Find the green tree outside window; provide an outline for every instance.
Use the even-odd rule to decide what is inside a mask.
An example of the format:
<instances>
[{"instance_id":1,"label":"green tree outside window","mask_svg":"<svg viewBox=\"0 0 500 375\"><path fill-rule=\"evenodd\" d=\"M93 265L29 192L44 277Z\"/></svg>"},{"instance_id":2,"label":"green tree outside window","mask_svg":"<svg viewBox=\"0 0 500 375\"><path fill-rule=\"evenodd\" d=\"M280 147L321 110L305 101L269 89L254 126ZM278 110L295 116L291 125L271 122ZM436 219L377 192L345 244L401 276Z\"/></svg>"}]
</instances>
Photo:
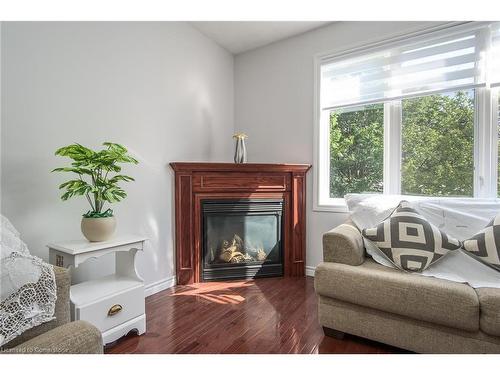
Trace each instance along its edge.
<instances>
[{"instance_id":1,"label":"green tree outside window","mask_svg":"<svg viewBox=\"0 0 500 375\"><path fill-rule=\"evenodd\" d=\"M442 95L432 95L403 100L401 187L402 194L440 196L473 196L474 146L474 99L473 90ZM375 104L343 111L332 111L330 115L330 197L342 197L347 193L360 192L383 192L383 104Z\"/></svg>"}]
</instances>

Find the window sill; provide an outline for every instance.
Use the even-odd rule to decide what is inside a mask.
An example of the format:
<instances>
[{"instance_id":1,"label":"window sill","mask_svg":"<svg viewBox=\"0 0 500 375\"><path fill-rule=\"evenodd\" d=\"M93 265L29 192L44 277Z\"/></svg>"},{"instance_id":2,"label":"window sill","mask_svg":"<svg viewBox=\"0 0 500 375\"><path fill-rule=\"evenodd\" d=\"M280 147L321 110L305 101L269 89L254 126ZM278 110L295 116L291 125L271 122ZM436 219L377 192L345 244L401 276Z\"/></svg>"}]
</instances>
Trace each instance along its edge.
<instances>
[{"instance_id":1,"label":"window sill","mask_svg":"<svg viewBox=\"0 0 500 375\"><path fill-rule=\"evenodd\" d=\"M324 203L318 204L319 203L314 203L313 210L315 212L322 212L345 213L349 213L348 207L343 198L339 198L335 199L334 198Z\"/></svg>"},{"instance_id":2,"label":"window sill","mask_svg":"<svg viewBox=\"0 0 500 375\"><path fill-rule=\"evenodd\" d=\"M496 201L500 201L500 197L472 197L450 196L422 196L410 195L392 194L388 195L397 195L401 197L401 200L408 199L412 200L416 199L421 200L454 200L461 199L459 200L483 201L487 202ZM350 213L344 199L342 198L333 198L328 201L321 204L314 203L313 208L313 212L321 212L342 213L346 214Z\"/></svg>"}]
</instances>

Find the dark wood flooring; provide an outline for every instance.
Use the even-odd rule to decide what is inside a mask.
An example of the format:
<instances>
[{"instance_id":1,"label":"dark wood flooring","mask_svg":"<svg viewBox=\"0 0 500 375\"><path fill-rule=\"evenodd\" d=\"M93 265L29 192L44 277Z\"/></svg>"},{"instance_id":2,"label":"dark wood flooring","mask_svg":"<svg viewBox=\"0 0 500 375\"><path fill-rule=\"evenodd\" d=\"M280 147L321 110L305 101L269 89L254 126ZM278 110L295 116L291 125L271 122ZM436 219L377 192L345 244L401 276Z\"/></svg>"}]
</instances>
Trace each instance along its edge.
<instances>
[{"instance_id":1,"label":"dark wood flooring","mask_svg":"<svg viewBox=\"0 0 500 375\"><path fill-rule=\"evenodd\" d=\"M342 340L325 337L317 318L317 298L314 292L312 277L304 278L275 278L240 281L203 283L187 286L176 286L146 298L147 331L143 336L130 335L107 347L105 353L344 353L395 353L401 350L378 343L348 335Z\"/></svg>"}]
</instances>

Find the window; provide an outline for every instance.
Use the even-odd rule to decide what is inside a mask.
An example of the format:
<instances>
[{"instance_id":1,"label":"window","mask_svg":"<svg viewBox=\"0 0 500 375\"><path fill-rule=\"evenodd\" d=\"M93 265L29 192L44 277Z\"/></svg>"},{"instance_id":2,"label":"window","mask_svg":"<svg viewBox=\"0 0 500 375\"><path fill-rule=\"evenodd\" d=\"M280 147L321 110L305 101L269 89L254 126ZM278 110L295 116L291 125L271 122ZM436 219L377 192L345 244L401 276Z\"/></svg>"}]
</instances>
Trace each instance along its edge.
<instances>
[{"instance_id":1,"label":"window","mask_svg":"<svg viewBox=\"0 0 500 375\"><path fill-rule=\"evenodd\" d=\"M500 86L500 23L472 22L465 25L455 26L399 41L392 41L385 45L318 59L317 68L318 86L317 99L315 191L315 209L339 210L345 211L344 195L350 193L380 193L451 197L496 197L500 187L500 161L497 148L500 131L498 116L500 104L495 86Z\"/></svg>"},{"instance_id":2,"label":"window","mask_svg":"<svg viewBox=\"0 0 500 375\"><path fill-rule=\"evenodd\" d=\"M474 156L474 89L443 94L432 95L402 100L402 149L401 172L401 193L411 195L446 196L473 196Z\"/></svg>"},{"instance_id":3,"label":"window","mask_svg":"<svg viewBox=\"0 0 500 375\"><path fill-rule=\"evenodd\" d=\"M341 197L352 191L375 192L383 192L383 186L383 114L384 108L382 104L375 104L362 107L354 107L330 112L330 198Z\"/></svg>"}]
</instances>

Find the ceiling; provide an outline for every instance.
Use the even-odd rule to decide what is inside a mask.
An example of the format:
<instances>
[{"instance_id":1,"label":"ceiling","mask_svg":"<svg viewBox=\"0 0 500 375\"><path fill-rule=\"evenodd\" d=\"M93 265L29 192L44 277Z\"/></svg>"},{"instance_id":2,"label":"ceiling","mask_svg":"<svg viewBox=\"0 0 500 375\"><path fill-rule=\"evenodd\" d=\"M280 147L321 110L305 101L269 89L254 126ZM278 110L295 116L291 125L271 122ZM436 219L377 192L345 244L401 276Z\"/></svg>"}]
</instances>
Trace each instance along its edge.
<instances>
[{"instance_id":1,"label":"ceiling","mask_svg":"<svg viewBox=\"0 0 500 375\"><path fill-rule=\"evenodd\" d=\"M240 21L205 21L203 22L190 22L193 26L227 50L233 54L237 54L275 42L322 26L331 23L326 21Z\"/></svg>"}]
</instances>

